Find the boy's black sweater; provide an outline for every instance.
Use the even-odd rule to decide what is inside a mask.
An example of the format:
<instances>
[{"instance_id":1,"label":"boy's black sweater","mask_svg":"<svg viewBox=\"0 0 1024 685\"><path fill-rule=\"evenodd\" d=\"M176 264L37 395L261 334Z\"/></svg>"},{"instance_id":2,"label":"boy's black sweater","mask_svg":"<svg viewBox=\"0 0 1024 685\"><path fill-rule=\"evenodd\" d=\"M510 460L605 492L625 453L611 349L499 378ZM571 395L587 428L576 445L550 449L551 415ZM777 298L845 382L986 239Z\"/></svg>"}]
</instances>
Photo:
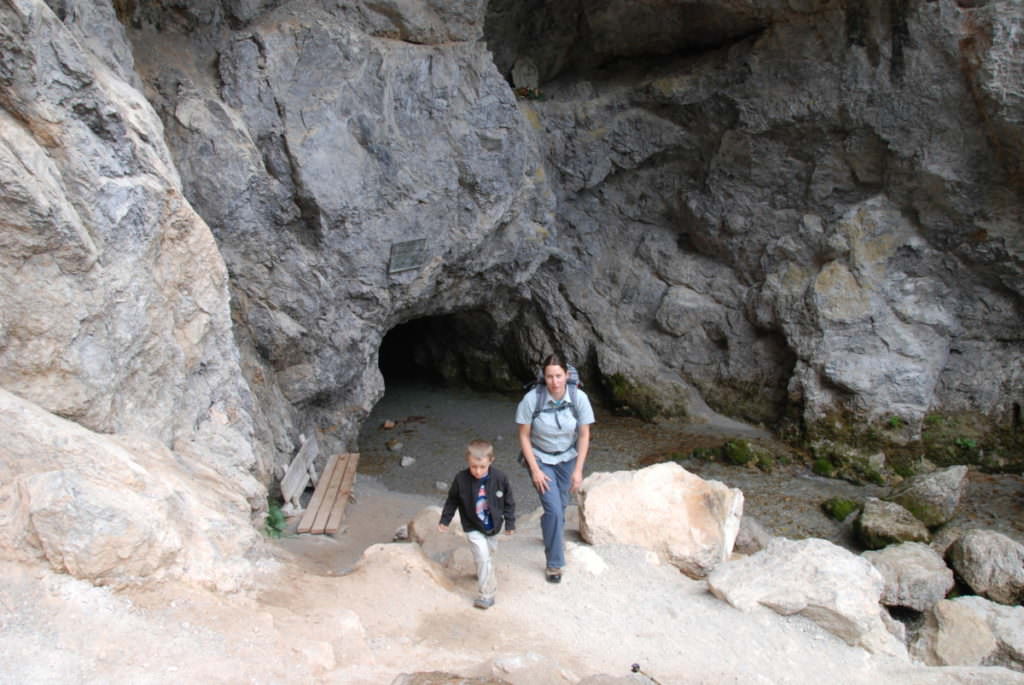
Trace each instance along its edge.
<instances>
[{"instance_id":1,"label":"boy's black sweater","mask_svg":"<svg viewBox=\"0 0 1024 685\"><path fill-rule=\"evenodd\" d=\"M494 535L501 531L503 521L509 531L515 530L515 503L507 476L499 470L493 467L489 469L487 487L487 500L494 526L491 531L486 531L475 511L475 500L481 482L471 475L468 468L457 473L449 490L441 515L440 524L446 526L450 524L457 508L464 530L475 529L487 535Z\"/></svg>"}]
</instances>

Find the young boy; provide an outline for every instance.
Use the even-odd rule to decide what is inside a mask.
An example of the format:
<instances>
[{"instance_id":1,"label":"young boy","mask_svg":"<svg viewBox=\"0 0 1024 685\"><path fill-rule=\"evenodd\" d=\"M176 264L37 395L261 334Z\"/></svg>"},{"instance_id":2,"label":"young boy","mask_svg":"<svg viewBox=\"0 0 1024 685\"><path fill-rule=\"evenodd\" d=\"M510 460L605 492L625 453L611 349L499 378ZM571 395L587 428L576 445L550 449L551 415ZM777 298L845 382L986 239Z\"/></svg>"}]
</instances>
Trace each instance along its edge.
<instances>
[{"instance_id":1,"label":"young boy","mask_svg":"<svg viewBox=\"0 0 1024 685\"><path fill-rule=\"evenodd\" d=\"M439 531L446 532L457 508L476 563L478 582L478 594L473 606L485 610L493 605L497 584L491 557L497 546L497 535L505 523L506 535L513 535L515 527L515 505L509 482L505 474L492 466L495 457L492 444L483 440L472 440L467 447L466 454L467 468L457 473L448 492L438 527Z\"/></svg>"}]
</instances>

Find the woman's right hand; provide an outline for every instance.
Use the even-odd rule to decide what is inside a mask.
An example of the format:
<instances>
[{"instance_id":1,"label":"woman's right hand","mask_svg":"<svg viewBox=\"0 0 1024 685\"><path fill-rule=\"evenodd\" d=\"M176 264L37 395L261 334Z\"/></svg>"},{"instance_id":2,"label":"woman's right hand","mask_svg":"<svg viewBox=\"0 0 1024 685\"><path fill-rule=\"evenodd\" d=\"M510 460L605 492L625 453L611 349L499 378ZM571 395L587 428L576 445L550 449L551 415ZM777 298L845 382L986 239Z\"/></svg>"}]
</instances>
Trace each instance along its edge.
<instances>
[{"instance_id":1,"label":"woman's right hand","mask_svg":"<svg viewBox=\"0 0 1024 685\"><path fill-rule=\"evenodd\" d=\"M531 471L531 479L537 491L542 494L548 490L550 486L550 477L545 474L540 468L536 468Z\"/></svg>"}]
</instances>

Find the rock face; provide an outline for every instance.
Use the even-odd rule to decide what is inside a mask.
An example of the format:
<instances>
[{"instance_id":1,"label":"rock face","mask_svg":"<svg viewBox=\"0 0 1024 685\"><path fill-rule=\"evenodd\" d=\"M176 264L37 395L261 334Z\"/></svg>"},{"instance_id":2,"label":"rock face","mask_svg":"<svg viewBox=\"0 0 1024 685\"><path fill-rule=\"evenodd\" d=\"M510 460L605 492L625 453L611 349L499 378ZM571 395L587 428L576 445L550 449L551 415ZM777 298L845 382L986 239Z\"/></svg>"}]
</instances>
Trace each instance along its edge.
<instances>
[{"instance_id":1,"label":"rock face","mask_svg":"<svg viewBox=\"0 0 1024 685\"><path fill-rule=\"evenodd\" d=\"M879 551L869 551L862 553L882 574L885 584L881 600L883 605L905 607L923 612L944 598L954 585L953 573L938 554L928 546L920 543L909 542L891 546Z\"/></svg>"},{"instance_id":2,"label":"rock face","mask_svg":"<svg viewBox=\"0 0 1024 685\"><path fill-rule=\"evenodd\" d=\"M178 172L165 145L162 124L145 98L132 86L130 50L110 7L75 18L91 17L90 31L111 41L97 55L84 48L102 41L77 42L78 24L64 25L42 1L18 0L0 7L0 182L0 206L0 386L63 417L99 432L139 432L197 457L232 480L243 482L253 501L263 507L263 488L250 473L260 474L252 444L251 396L241 374L229 316L227 270L208 228L183 197ZM121 62L118 72L107 67L108 62Z\"/></svg>"},{"instance_id":3,"label":"rock face","mask_svg":"<svg viewBox=\"0 0 1024 685\"><path fill-rule=\"evenodd\" d=\"M722 565L708 577L709 588L713 594L739 609L749 611L761 604L783 615L800 614L852 644L862 646L872 652L905 656L904 648L887 629L882 619L879 600L884 588L883 578L870 562L824 540L812 539L796 541L775 537L765 549L752 556Z\"/></svg>"},{"instance_id":4,"label":"rock face","mask_svg":"<svg viewBox=\"0 0 1024 685\"><path fill-rule=\"evenodd\" d=\"M961 536L947 551L947 556L954 570L975 593L1004 604L1012 605L1024 602L1024 546L1001 534L991 530L973 529Z\"/></svg>"},{"instance_id":5,"label":"rock face","mask_svg":"<svg viewBox=\"0 0 1024 685\"><path fill-rule=\"evenodd\" d=\"M654 550L691 577L702 578L729 557L739 530L743 504L743 492L715 481L705 481L673 462L664 462L633 472L595 473L585 479L579 493L580 533L584 540L592 544L616 543L638 545Z\"/></svg>"},{"instance_id":6,"label":"rock face","mask_svg":"<svg viewBox=\"0 0 1024 685\"><path fill-rule=\"evenodd\" d=\"M854 524L854 529L861 543L869 549L879 549L891 544L903 542L928 542L931 536L925 525L899 504L883 501L876 498L867 498Z\"/></svg>"},{"instance_id":7,"label":"rock face","mask_svg":"<svg viewBox=\"0 0 1024 685\"><path fill-rule=\"evenodd\" d=\"M911 512L916 518L930 528L947 522L953 517L967 483L967 466L955 466L954 467L912 477L898 488L889 498Z\"/></svg>"},{"instance_id":8,"label":"rock face","mask_svg":"<svg viewBox=\"0 0 1024 685\"><path fill-rule=\"evenodd\" d=\"M213 229L229 268L243 369L259 401L254 411L260 439L280 455L291 454L300 425L313 420L337 446L352 449L358 425L383 390L377 355L390 331L415 330L402 344L413 361L457 381L514 385L549 347L564 348L612 402L642 415L715 411L770 422L794 407L809 427L854 415L861 424L896 414L916 434L926 411L977 412L1008 426L1023 386L1020 322L1024 275L1017 219L1024 209L1017 187L1023 102L1015 94L1022 10L993 3L802 3L658 0L644 3L380 2L266 2L212 7L156 2L125 8L136 67L163 122L187 196ZM542 98L516 100L507 80L536 72Z\"/></svg>"},{"instance_id":9,"label":"rock face","mask_svg":"<svg viewBox=\"0 0 1024 685\"><path fill-rule=\"evenodd\" d=\"M52 414L0 389L0 428L5 436L0 455L0 557L21 560L45 559L55 570L101 585L121 587L178 577L222 591L237 590L248 581L250 566L245 556L258 542L258 535L249 521L250 507L241 488L233 488L214 470L181 454L174 455L158 443L147 439L100 435Z\"/></svg>"}]
</instances>

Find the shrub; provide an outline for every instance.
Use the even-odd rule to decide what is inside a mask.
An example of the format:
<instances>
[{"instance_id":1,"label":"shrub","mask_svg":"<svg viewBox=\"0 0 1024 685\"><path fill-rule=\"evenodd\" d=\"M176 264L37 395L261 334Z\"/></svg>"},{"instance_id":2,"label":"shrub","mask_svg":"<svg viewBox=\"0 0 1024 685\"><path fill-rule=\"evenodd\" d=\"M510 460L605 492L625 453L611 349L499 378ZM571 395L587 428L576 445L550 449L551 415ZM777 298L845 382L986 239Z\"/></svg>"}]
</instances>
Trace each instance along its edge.
<instances>
[{"instance_id":1,"label":"shrub","mask_svg":"<svg viewBox=\"0 0 1024 685\"><path fill-rule=\"evenodd\" d=\"M853 500L839 497L833 497L821 503L821 508L824 513L831 518L838 521L843 521L852 513L860 507L859 503Z\"/></svg>"},{"instance_id":2,"label":"shrub","mask_svg":"<svg viewBox=\"0 0 1024 685\"><path fill-rule=\"evenodd\" d=\"M727 441L723 448L723 453L726 460L735 465L745 465L751 462L755 458L748 442L743 439Z\"/></svg>"},{"instance_id":3,"label":"shrub","mask_svg":"<svg viewBox=\"0 0 1024 685\"><path fill-rule=\"evenodd\" d=\"M700 447L693 449L690 455L692 458L704 461L715 461L719 455L719 449L710 447Z\"/></svg>"},{"instance_id":4,"label":"shrub","mask_svg":"<svg viewBox=\"0 0 1024 685\"><path fill-rule=\"evenodd\" d=\"M812 465L812 471L819 476L832 477L835 472L835 467L829 459L823 458L817 458Z\"/></svg>"}]
</instances>

